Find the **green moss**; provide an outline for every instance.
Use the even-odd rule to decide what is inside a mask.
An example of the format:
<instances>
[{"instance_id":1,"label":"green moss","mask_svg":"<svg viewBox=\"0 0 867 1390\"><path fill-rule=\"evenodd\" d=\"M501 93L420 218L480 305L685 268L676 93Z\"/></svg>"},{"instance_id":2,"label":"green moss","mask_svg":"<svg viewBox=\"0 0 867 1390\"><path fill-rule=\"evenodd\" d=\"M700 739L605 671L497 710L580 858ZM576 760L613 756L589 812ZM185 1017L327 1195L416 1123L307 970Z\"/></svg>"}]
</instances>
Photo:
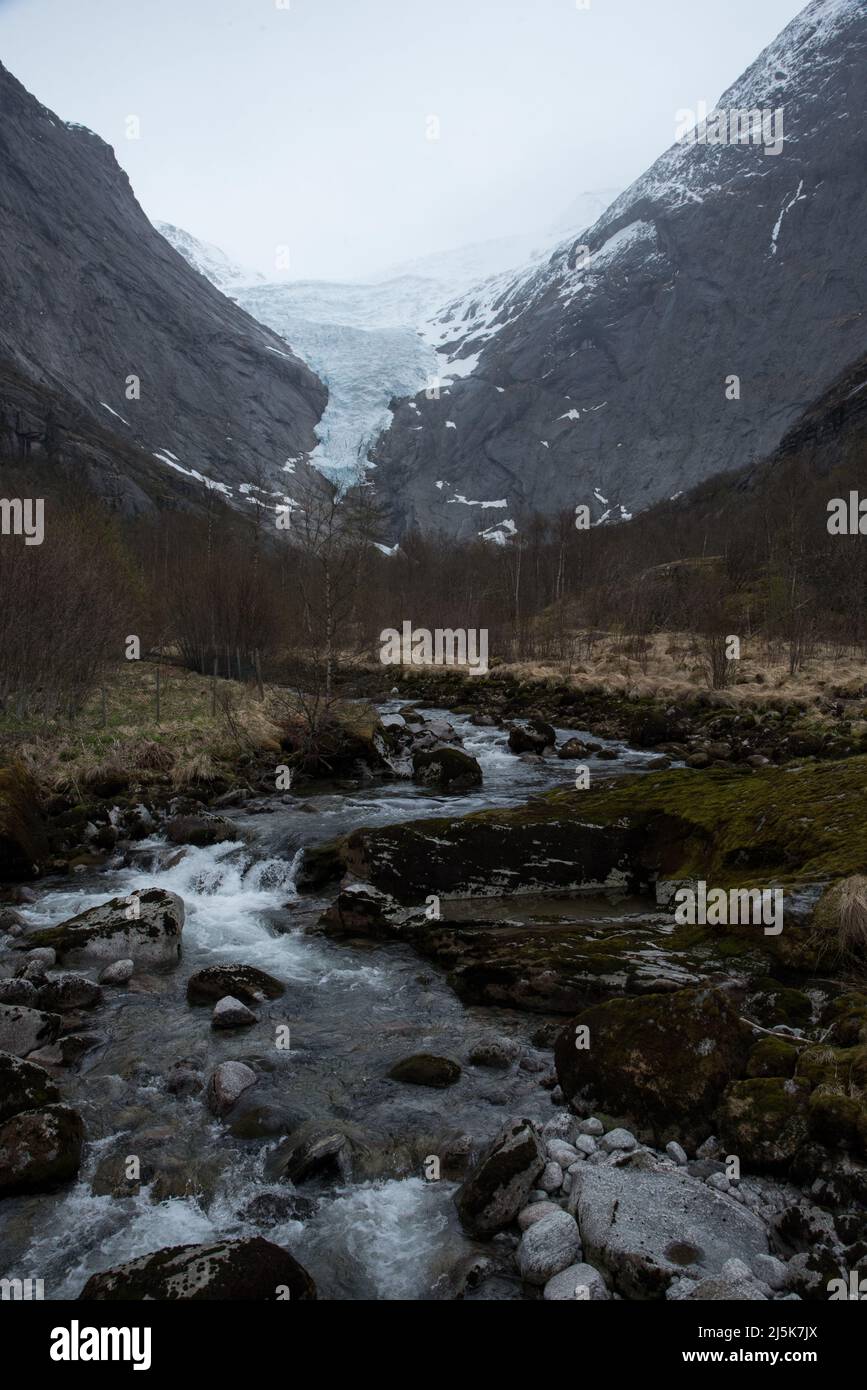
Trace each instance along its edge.
<instances>
[{"instance_id":1,"label":"green moss","mask_svg":"<svg viewBox=\"0 0 867 1390\"><path fill-rule=\"evenodd\" d=\"M759 1078L774 1077L783 1078L793 1076L798 1062L798 1049L780 1037L765 1037L755 1046L750 1054L746 1068L747 1078Z\"/></svg>"}]
</instances>

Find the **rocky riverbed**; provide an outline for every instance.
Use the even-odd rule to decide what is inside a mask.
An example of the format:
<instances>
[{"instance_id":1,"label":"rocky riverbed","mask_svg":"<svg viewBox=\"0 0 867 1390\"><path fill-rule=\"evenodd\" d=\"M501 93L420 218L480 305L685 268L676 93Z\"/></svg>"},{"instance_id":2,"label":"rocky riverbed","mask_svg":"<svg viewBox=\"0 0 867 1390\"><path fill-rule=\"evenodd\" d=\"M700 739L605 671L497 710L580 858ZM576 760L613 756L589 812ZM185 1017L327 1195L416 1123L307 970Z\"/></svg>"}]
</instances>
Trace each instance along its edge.
<instances>
[{"instance_id":1,"label":"rocky riverbed","mask_svg":"<svg viewBox=\"0 0 867 1390\"><path fill-rule=\"evenodd\" d=\"M334 777L277 791L262 766L215 796L98 798L85 819L58 805L47 827L27 820L25 834L46 843L54 871L10 891L0 914L0 1165L6 1274L45 1279L47 1297L314 1297L345 1299L828 1298L828 1284L865 1260L867 999L848 964L830 961L816 932L831 880L858 867L845 856L858 827L835 826L834 864L815 828L800 831L812 854L778 843L777 768L699 771L688 741L636 748L595 728L549 723L545 709L457 714L392 700ZM783 884L788 924L781 938L677 926L670 889L706 866L708 871ZM577 764L590 769L590 791L574 790ZM807 797L826 822L820 780Z\"/></svg>"}]
</instances>

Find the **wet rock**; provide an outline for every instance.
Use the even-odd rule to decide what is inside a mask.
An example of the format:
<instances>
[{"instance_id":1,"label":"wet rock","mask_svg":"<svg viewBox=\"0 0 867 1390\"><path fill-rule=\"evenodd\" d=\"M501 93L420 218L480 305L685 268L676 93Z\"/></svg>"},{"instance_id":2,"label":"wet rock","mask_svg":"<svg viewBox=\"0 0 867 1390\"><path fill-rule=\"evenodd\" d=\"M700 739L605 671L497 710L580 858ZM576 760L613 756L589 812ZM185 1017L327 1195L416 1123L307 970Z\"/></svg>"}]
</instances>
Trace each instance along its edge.
<instances>
[{"instance_id":1,"label":"wet rock","mask_svg":"<svg viewBox=\"0 0 867 1390\"><path fill-rule=\"evenodd\" d=\"M542 754L546 748L555 746L556 740L556 735L553 727L543 722L533 720L526 726L516 725L511 728L508 735L508 745L511 751L517 754L531 753Z\"/></svg>"},{"instance_id":2,"label":"wet rock","mask_svg":"<svg viewBox=\"0 0 867 1390\"><path fill-rule=\"evenodd\" d=\"M221 1118L230 1111L244 1091L256 1082L256 1074L250 1067L243 1063L235 1061L228 1061L220 1064L213 1073L209 1081L207 1091L207 1104L212 1113Z\"/></svg>"},{"instance_id":3,"label":"wet rock","mask_svg":"<svg viewBox=\"0 0 867 1390\"><path fill-rule=\"evenodd\" d=\"M37 1004L37 987L35 983L23 977L0 979L0 1003L12 1005L22 1005L32 1008Z\"/></svg>"},{"instance_id":4,"label":"wet rock","mask_svg":"<svg viewBox=\"0 0 867 1390\"><path fill-rule=\"evenodd\" d=\"M192 1004L213 1003L229 995L248 1004L279 998L284 992L285 986L273 976L255 967L243 964L215 965L196 972L190 977L187 987L187 1001Z\"/></svg>"},{"instance_id":5,"label":"wet rock","mask_svg":"<svg viewBox=\"0 0 867 1390\"><path fill-rule=\"evenodd\" d=\"M90 1008L102 1002L103 995L100 987L85 976L71 972L52 976L38 991L38 1006L44 1010L66 1013L74 1010Z\"/></svg>"},{"instance_id":6,"label":"wet rock","mask_svg":"<svg viewBox=\"0 0 867 1390\"><path fill-rule=\"evenodd\" d=\"M721 992L704 989L686 989L672 994L614 999L585 1011L562 1031L555 1051L558 1079L568 1099L588 1093L662 1132L676 1127L681 1138L693 1136L713 1113L726 1084L741 1074L754 1039L751 1030L741 1022L731 1002ZM583 1050L575 1048L575 1026L589 1026L592 1046Z\"/></svg>"},{"instance_id":7,"label":"wet rock","mask_svg":"<svg viewBox=\"0 0 867 1390\"><path fill-rule=\"evenodd\" d=\"M523 1234L517 1256L519 1272L524 1281L536 1285L542 1285L581 1258L581 1240L574 1216L563 1210L548 1214L530 1226Z\"/></svg>"},{"instance_id":8,"label":"wet rock","mask_svg":"<svg viewBox=\"0 0 867 1390\"><path fill-rule=\"evenodd\" d=\"M256 1023L257 1019L254 1013L239 1000L231 996L225 996L215 1004L212 1015L212 1028L219 1030L224 1030L248 1027Z\"/></svg>"},{"instance_id":9,"label":"wet rock","mask_svg":"<svg viewBox=\"0 0 867 1390\"><path fill-rule=\"evenodd\" d=\"M311 1300L316 1298L315 1284L306 1270L283 1248L259 1237L249 1239L220 1241L210 1244L169 1247L92 1276L81 1291L80 1300L124 1300L189 1301L222 1300L240 1301Z\"/></svg>"},{"instance_id":10,"label":"wet rock","mask_svg":"<svg viewBox=\"0 0 867 1390\"><path fill-rule=\"evenodd\" d=\"M238 1213L240 1220L256 1225L268 1227L291 1220L304 1222L316 1213L318 1203L291 1190L284 1192L264 1192L250 1199Z\"/></svg>"},{"instance_id":11,"label":"wet rock","mask_svg":"<svg viewBox=\"0 0 867 1390\"><path fill-rule=\"evenodd\" d=\"M508 1070L517 1056L517 1048L511 1042L483 1042L474 1045L469 1054L468 1060L471 1065L497 1070Z\"/></svg>"},{"instance_id":12,"label":"wet rock","mask_svg":"<svg viewBox=\"0 0 867 1390\"><path fill-rule=\"evenodd\" d=\"M525 1231L538 1221L543 1219L547 1216L562 1210L554 1201L542 1200L526 1206L518 1214L517 1221L520 1231Z\"/></svg>"},{"instance_id":13,"label":"wet rock","mask_svg":"<svg viewBox=\"0 0 867 1390\"><path fill-rule=\"evenodd\" d=\"M44 971L53 968L56 963L56 953L53 948L45 947L33 949L27 952L26 962L27 968L35 967Z\"/></svg>"},{"instance_id":14,"label":"wet rock","mask_svg":"<svg viewBox=\"0 0 867 1390\"><path fill-rule=\"evenodd\" d=\"M628 1130L621 1128L616 1128L603 1135L599 1142L599 1146L605 1151L611 1153L617 1151L630 1151L635 1149L637 1142L634 1136Z\"/></svg>"},{"instance_id":15,"label":"wet rock","mask_svg":"<svg viewBox=\"0 0 867 1390\"><path fill-rule=\"evenodd\" d=\"M228 841L238 841L241 837L239 829L223 817L183 815L175 817L168 822L165 829L166 836L171 843L178 845L208 846Z\"/></svg>"},{"instance_id":16,"label":"wet rock","mask_svg":"<svg viewBox=\"0 0 867 1390\"><path fill-rule=\"evenodd\" d=\"M576 1263L557 1274L546 1283L543 1295L545 1301L602 1301L610 1299L610 1295L602 1275L591 1265L584 1263Z\"/></svg>"},{"instance_id":17,"label":"wet rock","mask_svg":"<svg viewBox=\"0 0 867 1390\"><path fill-rule=\"evenodd\" d=\"M0 1004L0 1051L12 1053L19 1056L25 1056L37 1048L51 1044L57 1039L61 1026L61 1019L57 1014L44 1012L24 1006Z\"/></svg>"},{"instance_id":18,"label":"wet rock","mask_svg":"<svg viewBox=\"0 0 867 1390\"><path fill-rule=\"evenodd\" d=\"M41 1109L22 1112L5 1121L0 1128L0 1195L49 1189L76 1176L80 1168L84 1136L84 1128L80 1115L70 1107L60 1104L51 1104Z\"/></svg>"},{"instance_id":19,"label":"wet rock","mask_svg":"<svg viewBox=\"0 0 867 1390\"><path fill-rule=\"evenodd\" d=\"M0 908L0 934L19 935L27 929L27 922L23 915L14 908L7 906Z\"/></svg>"},{"instance_id":20,"label":"wet rock","mask_svg":"<svg viewBox=\"0 0 867 1390\"><path fill-rule=\"evenodd\" d=\"M617 760L620 756L619 750L609 747L601 747L596 755L599 760Z\"/></svg>"},{"instance_id":21,"label":"wet rock","mask_svg":"<svg viewBox=\"0 0 867 1390\"><path fill-rule=\"evenodd\" d=\"M203 1077L195 1065L187 1061L178 1061L171 1067L166 1077L166 1089L171 1094L182 1097L190 1096L200 1093L204 1086Z\"/></svg>"},{"instance_id":22,"label":"wet rock","mask_svg":"<svg viewBox=\"0 0 867 1390\"><path fill-rule=\"evenodd\" d=\"M537 1180L539 1188L549 1194L559 1191L563 1183L564 1173L559 1163L548 1161L542 1171Z\"/></svg>"},{"instance_id":23,"label":"wet rock","mask_svg":"<svg viewBox=\"0 0 867 1390\"><path fill-rule=\"evenodd\" d=\"M427 750L413 752L412 765L413 779L420 784L458 791L481 785L483 778L480 764L473 756L458 748L435 747Z\"/></svg>"},{"instance_id":24,"label":"wet rock","mask_svg":"<svg viewBox=\"0 0 867 1390\"><path fill-rule=\"evenodd\" d=\"M312 1123L301 1128L280 1144L268 1155L265 1165L265 1175L268 1180L288 1179L295 1184L311 1177L326 1175L345 1181L351 1173L351 1149L347 1135L338 1131L330 1131Z\"/></svg>"},{"instance_id":25,"label":"wet rock","mask_svg":"<svg viewBox=\"0 0 867 1390\"><path fill-rule=\"evenodd\" d=\"M579 759L587 756L587 748L583 741L576 737L567 740L557 748L557 756L561 759L566 760Z\"/></svg>"},{"instance_id":26,"label":"wet rock","mask_svg":"<svg viewBox=\"0 0 867 1390\"><path fill-rule=\"evenodd\" d=\"M452 1059L425 1053L413 1055L402 1060L393 1066L388 1074L394 1080L415 1085L437 1088L444 1088L454 1084L460 1079L461 1069L458 1063Z\"/></svg>"},{"instance_id":27,"label":"wet rock","mask_svg":"<svg viewBox=\"0 0 867 1390\"><path fill-rule=\"evenodd\" d=\"M767 1253L767 1235L763 1222L737 1202L708 1188L704 1183L681 1171L646 1173L613 1168L583 1166L574 1174L568 1209L575 1214L587 1259L610 1275L618 1292L628 1299L662 1297L670 1281L686 1273L698 1278L718 1275L726 1261L735 1256L749 1260L755 1255Z\"/></svg>"},{"instance_id":28,"label":"wet rock","mask_svg":"<svg viewBox=\"0 0 867 1390\"><path fill-rule=\"evenodd\" d=\"M99 975L99 980L103 984L119 987L127 984L132 977L135 967L133 960L129 959L122 959L112 963L104 968Z\"/></svg>"},{"instance_id":29,"label":"wet rock","mask_svg":"<svg viewBox=\"0 0 867 1390\"><path fill-rule=\"evenodd\" d=\"M154 888L132 894L127 898L115 898L53 927L31 932L27 939L29 943L55 947L59 959L69 963L99 963L131 958L137 966L175 965L180 957L184 912L183 900L174 893Z\"/></svg>"},{"instance_id":30,"label":"wet rock","mask_svg":"<svg viewBox=\"0 0 867 1390\"><path fill-rule=\"evenodd\" d=\"M23 1111L36 1110L59 1101L61 1093L55 1083L43 1067L10 1053L0 1051L0 1123Z\"/></svg>"},{"instance_id":31,"label":"wet rock","mask_svg":"<svg viewBox=\"0 0 867 1390\"><path fill-rule=\"evenodd\" d=\"M504 1125L473 1167L464 1183L454 1196L461 1221L468 1230L481 1237L490 1236L510 1225L527 1202L545 1165L545 1155L542 1142L534 1126L527 1120L514 1120Z\"/></svg>"}]
</instances>

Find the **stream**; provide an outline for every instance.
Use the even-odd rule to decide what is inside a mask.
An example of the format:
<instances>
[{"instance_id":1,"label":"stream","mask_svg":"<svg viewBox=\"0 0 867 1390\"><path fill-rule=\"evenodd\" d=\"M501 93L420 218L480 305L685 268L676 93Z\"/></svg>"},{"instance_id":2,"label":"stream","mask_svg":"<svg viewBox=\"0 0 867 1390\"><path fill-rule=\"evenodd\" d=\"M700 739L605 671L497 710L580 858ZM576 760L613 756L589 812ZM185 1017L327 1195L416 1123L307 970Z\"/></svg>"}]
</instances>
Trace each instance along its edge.
<instances>
[{"instance_id":1,"label":"stream","mask_svg":"<svg viewBox=\"0 0 867 1390\"><path fill-rule=\"evenodd\" d=\"M447 718L483 768L484 786L466 794L440 794L398 779L344 780L277 794L251 813L240 807L225 813L243 832L246 840L183 850L156 836L76 879L46 880L23 912L33 926L50 926L112 897L155 886L180 894L186 909L181 965L169 974L136 974L128 990L105 989L105 1003L81 1024L96 1041L77 1067L60 1075L64 1099L81 1111L89 1140L77 1183L56 1194L14 1197L3 1202L5 1267L44 1279L46 1299L75 1298L90 1275L165 1246L258 1235L288 1247L312 1274L322 1299L430 1299L455 1297L461 1271L481 1249L461 1231L452 1199L457 1183L425 1180L424 1159L462 1141L484 1142L513 1114L544 1122L552 1116L550 1093L539 1084L552 1059L530 1041L543 1019L507 1009L466 1007L438 973L404 943L337 943L308 931L328 901L300 895L294 884L302 850L358 827L521 804L538 791L573 784L574 765L552 756L527 764L508 751L502 729L480 728L446 711L424 710L426 717ZM307 1119L350 1127L365 1158L350 1180L311 1179L298 1189L318 1206L301 1221L286 1211L287 1184L267 1179L266 1157L282 1136ZM209 1010L186 1003L189 975L209 965L234 962L258 966L287 984L283 998L257 1006L258 1023L241 1033L212 1031ZM245 1114L255 1101L254 1134L243 1136L209 1114L202 1093L184 1096L169 1092L165 1077L182 1058L208 1075L221 1060L248 1061L260 1078L245 1098ZM463 1065L459 1082L445 1090L400 1084L386 1075L398 1059L425 1050L453 1057ZM466 1064L467 1053L476 1043L507 1041L520 1059L506 1072ZM648 909L613 893L569 905L607 918ZM651 756L610 742L624 757L597 765L605 775L636 775ZM122 1165L131 1154L142 1159L142 1187L132 1193ZM275 1027L291 1028L290 1049L274 1047Z\"/></svg>"}]
</instances>

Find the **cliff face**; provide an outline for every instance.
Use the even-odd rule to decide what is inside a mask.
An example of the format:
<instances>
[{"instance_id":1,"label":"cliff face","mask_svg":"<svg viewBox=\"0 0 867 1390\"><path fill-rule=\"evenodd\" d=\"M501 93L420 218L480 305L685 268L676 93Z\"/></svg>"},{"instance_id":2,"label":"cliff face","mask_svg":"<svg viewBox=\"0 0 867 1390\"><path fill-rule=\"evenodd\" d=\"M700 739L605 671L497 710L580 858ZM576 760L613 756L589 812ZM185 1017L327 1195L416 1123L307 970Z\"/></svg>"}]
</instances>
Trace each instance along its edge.
<instances>
[{"instance_id":1,"label":"cliff face","mask_svg":"<svg viewBox=\"0 0 867 1390\"><path fill-rule=\"evenodd\" d=\"M814 0L717 103L729 136L733 112L759 110L768 114L767 142L711 144L720 127L710 122L705 141L675 144L578 239L565 242L545 265L519 277L501 277L449 306L439 319L440 343L457 374L432 401L423 393L398 405L392 426L377 443L375 481L388 502L396 533L414 524L462 535L509 533L532 509L549 513L587 503L595 519L624 517L716 474L767 457L805 410L867 347L867 269L863 228L867 220L867 11L861 0ZM740 399L726 399L726 378L740 380Z\"/></svg>"},{"instance_id":2,"label":"cliff face","mask_svg":"<svg viewBox=\"0 0 867 1390\"><path fill-rule=\"evenodd\" d=\"M74 469L94 491L127 510L198 498L209 479L226 499L243 505L240 484L258 484L274 495L285 493L287 460L299 461L316 446L314 430L328 399L323 385L280 339L223 296L161 237L146 218L110 148L92 132L60 122L0 65L0 457ZM140 379L140 399L129 398L128 378Z\"/></svg>"}]
</instances>

